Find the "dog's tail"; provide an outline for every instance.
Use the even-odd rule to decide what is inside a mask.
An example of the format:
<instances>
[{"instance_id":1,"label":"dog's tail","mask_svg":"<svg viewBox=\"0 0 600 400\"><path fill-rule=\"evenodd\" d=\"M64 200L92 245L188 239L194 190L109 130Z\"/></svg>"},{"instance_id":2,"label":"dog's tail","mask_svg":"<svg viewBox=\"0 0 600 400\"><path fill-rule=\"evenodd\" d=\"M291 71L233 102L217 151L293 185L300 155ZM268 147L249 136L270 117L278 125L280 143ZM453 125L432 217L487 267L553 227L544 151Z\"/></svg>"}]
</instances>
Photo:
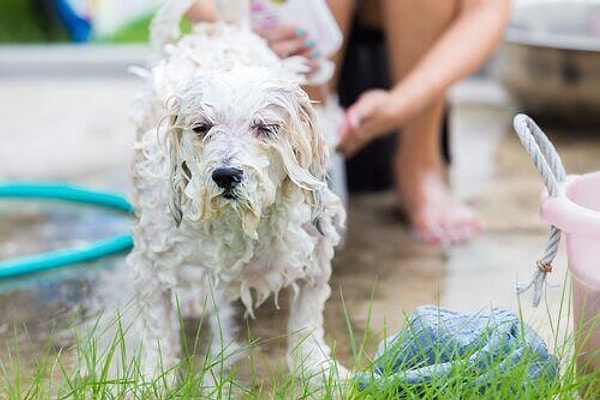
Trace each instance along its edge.
<instances>
[{"instance_id":1,"label":"dog's tail","mask_svg":"<svg viewBox=\"0 0 600 400\"><path fill-rule=\"evenodd\" d=\"M173 42L180 37L181 33L180 26L180 22L195 0L166 0L164 4L157 11L150 25L150 43L154 53L158 56L164 55L165 51L165 46Z\"/></svg>"}]
</instances>

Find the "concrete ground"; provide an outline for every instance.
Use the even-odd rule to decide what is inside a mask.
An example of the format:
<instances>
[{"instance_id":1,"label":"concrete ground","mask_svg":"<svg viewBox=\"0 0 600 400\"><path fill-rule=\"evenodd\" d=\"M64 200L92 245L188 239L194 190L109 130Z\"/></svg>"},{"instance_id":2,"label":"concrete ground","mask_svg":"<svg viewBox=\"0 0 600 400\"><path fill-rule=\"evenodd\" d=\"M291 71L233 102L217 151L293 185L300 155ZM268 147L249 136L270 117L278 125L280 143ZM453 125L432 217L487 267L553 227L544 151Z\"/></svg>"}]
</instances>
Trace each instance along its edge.
<instances>
[{"instance_id":1,"label":"concrete ground","mask_svg":"<svg viewBox=\"0 0 600 400\"><path fill-rule=\"evenodd\" d=\"M350 367L353 361L346 317L358 341L368 331L376 338L367 344L366 353L373 355L376 340L399 329L404 317L420 305L433 303L456 310L471 311L486 307L503 307L522 312L525 320L541 333L552 347L554 335L551 326L559 318L560 302L566 283L566 260L564 247L556 261L546 295L547 307L531 308L529 295L518 298L514 290L516 282L528 280L543 249L549 229L538 216L538 201L542 183L511 128L514 106L494 82L470 80L459 84L452 90L451 133L453 160L450 170L450 179L458 195L481 212L486 222L485 234L470 244L451 248L436 248L414 242L406 226L394 212L391 193L365 195L350 198L348 230L345 246L337 252L332 281L332 296L326 307L325 330L329 339L336 342L336 354ZM0 175L7 180L59 180L129 194L129 164L134 132L128 119L131 103L140 88L135 79L125 76L35 76L13 74L0 80ZM21 360L41 354L52 332L58 345L70 340L60 333L64 322L78 316L75 323L87 318L98 306L115 307L126 303L131 292L122 255L91 263L38 275L0 281L0 342L21 348ZM0 201L0 258L7 258L79 242L127 229L129 222L109 213L64 205L19 201ZM549 133L571 174L600 170L600 135L550 129ZM283 334L286 310L277 311L267 303L251 326L254 336L265 339ZM266 359L283 366L282 341L261 346ZM0 359L7 354L4 345L0 350ZM563 326L569 319L562 315Z\"/></svg>"}]
</instances>

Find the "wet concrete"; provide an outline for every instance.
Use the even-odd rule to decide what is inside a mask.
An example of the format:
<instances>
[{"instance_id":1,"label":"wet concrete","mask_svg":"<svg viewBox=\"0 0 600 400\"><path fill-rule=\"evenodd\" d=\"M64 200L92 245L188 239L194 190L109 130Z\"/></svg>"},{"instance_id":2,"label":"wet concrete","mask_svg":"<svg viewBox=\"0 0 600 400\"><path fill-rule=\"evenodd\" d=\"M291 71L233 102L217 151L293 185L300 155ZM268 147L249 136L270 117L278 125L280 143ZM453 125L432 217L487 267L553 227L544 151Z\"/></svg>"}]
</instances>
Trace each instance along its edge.
<instances>
[{"instance_id":1,"label":"wet concrete","mask_svg":"<svg viewBox=\"0 0 600 400\"><path fill-rule=\"evenodd\" d=\"M401 327L404 317L419 305L433 303L459 310L474 310L489 306L521 310L526 321L536 328L552 345L553 337L550 319L557 320L565 281L566 262L564 248L556 262L547 292L548 307L532 308L526 295L520 302L514 291L515 282L529 279L536 259L542 252L548 230L537 213L541 181L510 127L513 110L511 104L497 87L484 82L469 82L454 89L451 126L453 160L450 178L459 196L479 210L484 216L487 227L484 235L470 244L448 249L436 248L416 243L394 209L392 193L382 193L350 198L347 240L335 259L331 300L327 303L325 323L328 338L336 343L336 354L349 366L353 363L350 329L359 343L368 334L365 352L372 355L377 340ZM0 170L5 179L62 180L129 194L128 168L133 136L128 117L131 101L139 88L133 80L107 78L100 80L44 80L0 81ZM102 306L112 310L126 303L132 293L123 256L115 256L91 263L37 275L0 281L0 359L19 347L21 359L30 360L41 354L49 343L60 346L71 343L68 326L79 325ZM104 211L46 203L0 200L0 258L6 258L101 237L126 229L128 222ZM596 134L550 130L551 136L571 174L600 169L600 136ZM252 336L266 340L284 333L286 310L276 311L272 304L266 304L250 324ZM263 356L257 358L264 370L283 371L283 339L260 345Z\"/></svg>"}]
</instances>

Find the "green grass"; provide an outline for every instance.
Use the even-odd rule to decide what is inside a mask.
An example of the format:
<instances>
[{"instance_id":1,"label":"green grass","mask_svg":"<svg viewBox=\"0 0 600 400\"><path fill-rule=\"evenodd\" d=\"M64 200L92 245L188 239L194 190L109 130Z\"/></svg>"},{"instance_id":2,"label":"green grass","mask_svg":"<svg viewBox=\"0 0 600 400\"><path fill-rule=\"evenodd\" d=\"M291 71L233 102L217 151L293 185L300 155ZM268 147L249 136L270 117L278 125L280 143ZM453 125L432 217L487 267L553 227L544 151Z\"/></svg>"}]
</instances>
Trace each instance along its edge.
<instances>
[{"instance_id":1,"label":"green grass","mask_svg":"<svg viewBox=\"0 0 600 400\"><path fill-rule=\"evenodd\" d=\"M122 43L148 43L149 37L149 25L153 15L148 15L131 22L131 23L109 36L95 39L96 42L103 43L113 43L117 44ZM181 27L182 32L186 33L191 30L191 25L188 19L184 18L181 23L180 29Z\"/></svg>"},{"instance_id":2,"label":"green grass","mask_svg":"<svg viewBox=\"0 0 600 400\"><path fill-rule=\"evenodd\" d=\"M33 43L60 42L64 42L68 41L68 36L66 31L54 17L48 30L43 29L29 0L0 0L0 44Z\"/></svg>"},{"instance_id":3,"label":"green grass","mask_svg":"<svg viewBox=\"0 0 600 400\"><path fill-rule=\"evenodd\" d=\"M89 335L80 338L74 347L53 353L50 348L31 365L20 359L18 347L13 348L5 359L0 361L0 398L12 400L23 399L72 399L76 400L101 399L195 399L199 398L214 399L299 398L328 398L329 394L340 393L340 389L334 386L333 375L326 377L323 389L309 385L310 376L305 375L298 379L276 372L266 379L253 373L250 381L243 384L235 379L235 369L227 373L222 371L221 367L224 360L220 354L213 358L198 352L200 336L196 335L192 342L184 340L184 353L182 361L174 368L166 371L160 376L152 380L144 379L140 362L141 348L125 357L120 356L132 350L125 347L127 329L122 326L119 319L114 319L112 327L115 331L113 339L106 350L101 350L97 340L98 326L94 327ZM251 342L247 350L256 347L259 343ZM255 363L252 355L248 359L251 368ZM204 383L207 379L213 384L208 389ZM118 373L114 374L110 369L116 367Z\"/></svg>"},{"instance_id":4,"label":"green grass","mask_svg":"<svg viewBox=\"0 0 600 400\"><path fill-rule=\"evenodd\" d=\"M103 352L98 343L101 334L100 323L93 327L83 336L75 338L73 347L56 349L51 345L34 360L22 360L17 341L3 344L9 349L5 356L0 358L0 398L9 400L26 399L171 399L345 399L357 400L404 399L572 399L585 390L586 385L600 379L600 371L586 377L576 373L575 362L572 349L572 333L561 333L561 326L571 318L569 302L565 300L558 315L550 319L557 345L551 350L560 360L560 379L542 379L533 384L526 376L535 359L525 356L484 387L471 384L476 377L471 367L464 363L456 362L445 379L434 379L422 385L407 385L393 375L384 373L385 384L378 384L373 380L360 391L355 383L336 385L334 375L327 376L320 387L314 387L304 372L298 371L302 378L296 378L278 366L271 366L274 361L264 359L260 352L253 351L262 344L251 338L248 347L247 368L250 372L249 379L236 379L237 368L227 374L219 372L223 361L222 354L212 359L202 350L202 331L182 333L183 356L179 365L153 380L144 379L140 362L141 348L131 349L125 346L128 329L118 316L110 322L111 342ZM370 329L359 339L352 331L350 321L347 316L348 334L355 366L369 372L371 344L375 335ZM262 376L256 369L257 364L267 365L267 376ZM204 383L210 376L215 385L207 389ZM118 374L111 373L111 365L118 365ZM563 298L570 297L566 290ZM134 351L121 358L128 351Z\"/></svg>"},{"instance_id":5,"label":"green grass","mask_svg":"<svg viewBox=\"0 0 600 400\"><path fill-rule=\"evenodd\" d=\"M132 22L118 31L111 35L106 37L97 39L98 42L109 43L147 43L149 39L149 26L152 16L150 15L138 19Z\"/></svg>"}]
</instances>

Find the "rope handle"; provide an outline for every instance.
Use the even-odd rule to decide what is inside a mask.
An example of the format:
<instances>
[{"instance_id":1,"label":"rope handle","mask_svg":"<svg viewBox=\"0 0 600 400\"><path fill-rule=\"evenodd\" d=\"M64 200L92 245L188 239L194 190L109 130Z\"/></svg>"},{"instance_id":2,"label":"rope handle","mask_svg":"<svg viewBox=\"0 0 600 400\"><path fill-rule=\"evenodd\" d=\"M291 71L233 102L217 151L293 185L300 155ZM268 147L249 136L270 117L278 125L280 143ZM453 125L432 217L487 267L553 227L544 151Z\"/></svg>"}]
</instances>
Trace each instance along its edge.
<instances>
[{"instance_id":1,"label":"rope handle","mask_svg":"<svg viewBox=\"0 0 600 400\"><path fill-rule=\"evenodd\" d=\"M531 118L524 114L518 114L514 117L513 126L522 144L542 178L549 195L554 197L558 195L558 186L566 179L566 172L561 159L556 150L545 134ZM552 271L552 263L558 251L561 235L561 230L552 225L543 255L536 263L537 267L530 281L525 284L517 284L517 293L521 294L534 287L533 306L537 307L541 300L543 287L546 279L546 275Z\"/></svg>"}]
</instances>

